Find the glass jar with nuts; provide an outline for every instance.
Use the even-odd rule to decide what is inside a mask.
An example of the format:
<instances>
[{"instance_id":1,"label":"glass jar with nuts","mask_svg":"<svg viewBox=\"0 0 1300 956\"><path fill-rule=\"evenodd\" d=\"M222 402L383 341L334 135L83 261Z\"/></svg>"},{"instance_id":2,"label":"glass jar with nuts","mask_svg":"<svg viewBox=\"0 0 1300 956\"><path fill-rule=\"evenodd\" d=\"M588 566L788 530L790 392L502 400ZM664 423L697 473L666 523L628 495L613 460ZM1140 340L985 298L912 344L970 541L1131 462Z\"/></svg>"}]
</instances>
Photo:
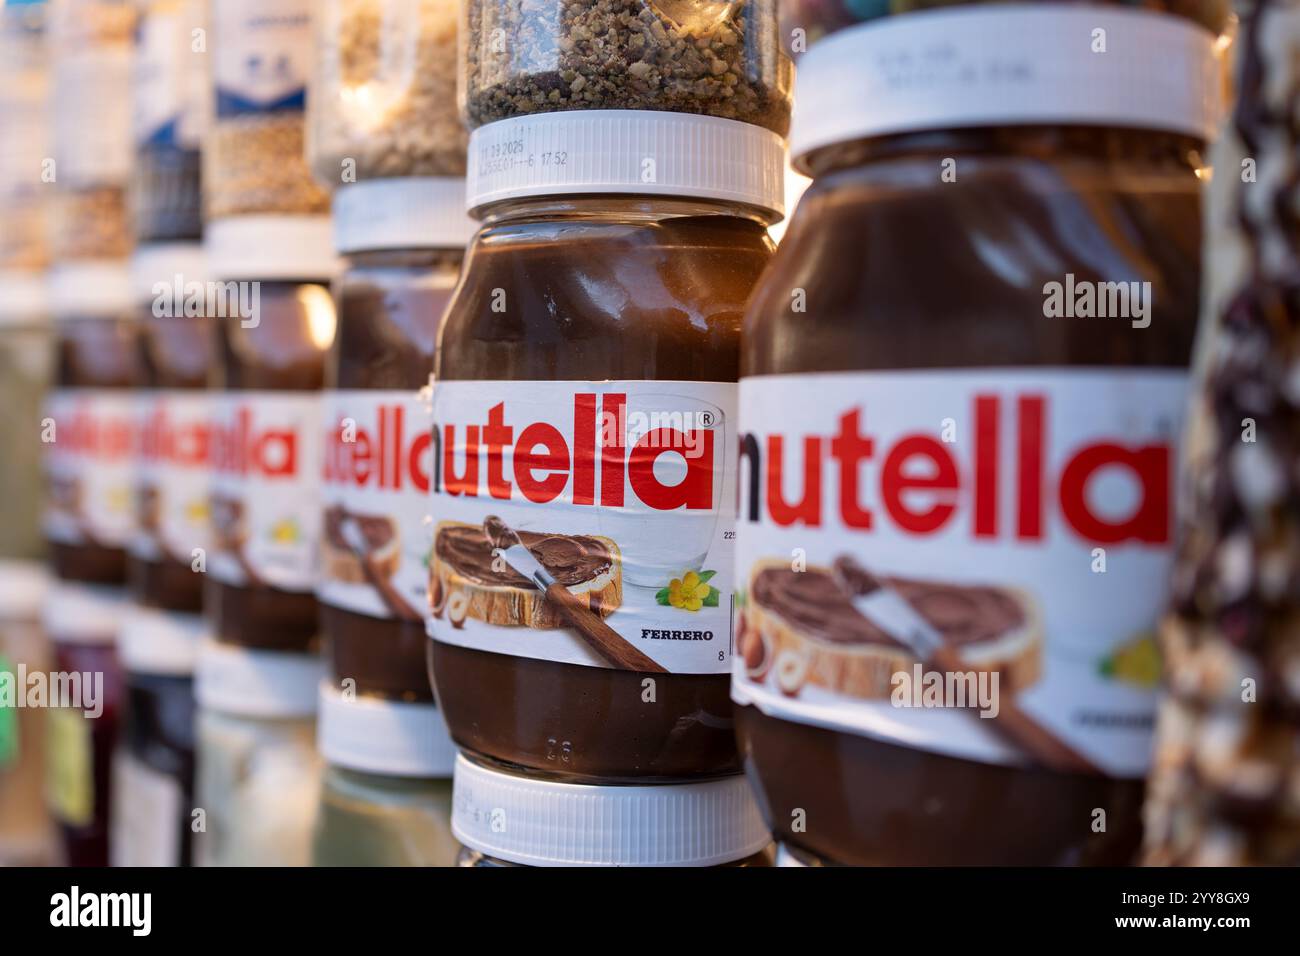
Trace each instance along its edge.
<instances>
[{"instance_id":1,"label":"glass jar with nuts","mask_svg":"<svg viewBox=\"0 0 1300 956\"><path fill-rule=\"evenodd\" d=\"M527 114L573 110L654 110L706 115L752 123L785 136L790 120L792 66L778 43L776 0L471 0L466 3L462 52L463 64L462 107L469 127Z\"/></svg>"},{"instance_id":2,"label":"glass jar with nuts","mask_svg":"<svg viewBox=\"0 0 1300 956\"><path fill-rule=\"evenodd\" d=\"M309 101L309 155L315 177L327 188L374 178L464 175L466 136L456 109L458 0L325 0L317 6L317 57Z\"/></svg>"},{"instance_id":3,"label":"glass jar with nuts","mask_svg":"<svg viewBox=\"0 0 1300 956\"><path fill-rule=\"evenodd\" d=\"M212 75L215 115L204 153L205 212L208 220L243 215L310 215L328 212L328 197L312 179L304 154L307 88L313 52L312 20L317 5L309 0L223 0L211 8Z\"/></svg>"}]
</instances>

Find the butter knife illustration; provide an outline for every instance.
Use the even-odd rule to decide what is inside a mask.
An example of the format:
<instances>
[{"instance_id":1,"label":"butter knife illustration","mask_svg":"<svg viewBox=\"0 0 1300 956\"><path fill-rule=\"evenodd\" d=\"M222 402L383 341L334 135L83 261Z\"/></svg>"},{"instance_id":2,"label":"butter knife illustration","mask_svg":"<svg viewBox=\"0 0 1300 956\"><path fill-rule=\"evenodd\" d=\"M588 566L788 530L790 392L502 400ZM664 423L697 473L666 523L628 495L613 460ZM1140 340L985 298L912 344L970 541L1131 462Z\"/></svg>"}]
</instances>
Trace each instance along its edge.
<instances>
[{"instance_id":1,"label":"butter knife illustration","mask_svg":"<svg viewBox=\"0 0 1300 956\"><path fill-rule=\"evenodd\" d=\"M339 528L342 538L356 557L370 585L375 589L394 616L404 621L417 622L422 620L421 616L398 592L387 578L380 573L373 560L372 552L359 524L353 516L344 514L340 519Z\"/></svg>"},{"instance_id":2,"label":"butter knife illustration","mask_svg":"<svg viewBox=\"0 0 1300 956\"><path fill-rule=\"evenodd\" d=\"M522 542L517 533L497 516L489 516L484 522L484 532L495 551L515 571L527 579L553 603L593 650L612 666L639 672L666 673L664 668L631 644L552 576Z\"/></svg>"},{"instance_id":3,"label":"butter knife illustration","mask_svg":"<svg viewBox=\"0 0 1300 956\"><path fill-rule=\"evenodd\" d=\"M941 672L966 672L983 669L966 661L916 609L882 579L875 576L851 558L841 556L834 561L834 578L859 614L905 647L924 663ZM997 715L989 721L999 731L1042 763L1060 772L1100 774L1100 770L1088 759L1054 735L1017 706L1009 693L1001 696Z\"/></svg>"}]
</instances>

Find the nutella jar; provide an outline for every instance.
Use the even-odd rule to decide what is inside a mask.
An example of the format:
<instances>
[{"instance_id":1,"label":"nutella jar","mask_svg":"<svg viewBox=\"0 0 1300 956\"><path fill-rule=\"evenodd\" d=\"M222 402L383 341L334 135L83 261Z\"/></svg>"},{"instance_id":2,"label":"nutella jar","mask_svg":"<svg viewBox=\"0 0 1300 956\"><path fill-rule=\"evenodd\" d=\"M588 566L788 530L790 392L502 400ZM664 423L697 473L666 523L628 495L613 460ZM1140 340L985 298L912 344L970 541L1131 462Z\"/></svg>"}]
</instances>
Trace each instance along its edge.
<instances>
[{"instance_id":1,"label":"nutella jar","mask_svg":"<svg viewBox=\"0 0 1300 956\"><path fill-rule=\"evenodd\" d=\"M136 397L138 427L135 496L136 528L129 545L129 574L133 598L145 606L189 614L202 612L203 576L201 572L209 546L208 517L211 435L211 404L206 388L213 350L205 260L200 243L161 243L138 247L132 266L137 306L142 387Z\"/></svg>"},{"instance_id":2,"label":"nutella jar","mask_svg":"<svg viewBox=\"0 0 1300 956\"><path fill-rule=\"evenodd\" d=\"M133 452L136 434L134 391L142 383L135 322L130 316L131 285L126 263L60 264L50 275L52 309L55 316L55 372L40 430L45 449L46 497L43 524L53 570L59 578L104 585L122 585L126 578L126 547L134 530L133 487Z\"/></svg>"},{"instance_id":3,"label":"nutella jar","mask_svg":"<svg viewBox=\"0 0 1300 956\"><path fill-rule=\"evenodd\" d=\"M493 122L471 133L469 206L482 220L442 327L433 397L435 426L434 539L429 578L431 669L439 702L456 743L481 760L570 779L615 782L676 781L738 771L728 690L735 450L735 391L742 307L774 249L765 227L780 215L784 142L759 126L714 117L631 110L555 113Z\"/></svg>"},{"instance_id":4,"label":"nutella jar","mask_svg":"<svg viewBox=\"0 0 1300 956\"><path fill-rule=\"evenodd\" d=\"M454 866L459 849L450 831L451 777L456 751L441 717L431 705L362 697L323 682L319 695L318 747L326 764L313 842L313 866Z\"/></svg>"},{"instance_id":5,"label":"nutella jar","mask_svg":"<svg viewBox=\"0 0 1300 956\"><path fill-rule=\"evenodd\" d=\"M210 508L211 548L206 565L205 609L218 642L282 651L314 651L319 645L315 591L320 548L320 463L323 455L320 400L327 356L335 335L335 308L327 282L334 269L329 233L318 221L287 217L264 220L265 230L244 221L215 240L208 231L209 263L221 292L224 308L212 317L216 327L212 385L212 470ZM225 243L236 232L242 236L242 247L232 248Z\"/></svg>"},{"instance_id":6,"label":"nutella jar","mask_svg":"<svg viewBox=\"0 0 1300 956\"><path fill-rule=\"evenodd\" d=\"M204 810L204 826L195 838L195 864L199 866L309 866L321 768L315 745L317 694L323 675L319 659L310 655L248 649L210 641L200 648L195 678L197 753L195 806Z\"/></svg>"},{"instance_id":7,"label":"nutella jar","mask_svg":"<svg viewBox=\"0 0 1300 956\"><path fill-rule=\"evenodd\" d=\"M462 755L456 757L451 827L462 848L456 865L463 867L765 867L770 865L770 837L744 778L736 776L698 782L667 785L601 786L510 774L482 765Z\"/></svg>"},{"instance_id":8,"label":"nutella jar","mask_svg":"<svg viewBox=\"0 0 1300 956\"><path fill-rule=\"evenodd\" d=\"M120 659L125 675L126 710L121 733L122 742L114 761L111 853L113 866L173 867L190 865L192 856L195 748L194 670L206 624L200 616L135 606L125 616L119 640Z\"/></svg>"},{"instance_id":9,"label":"nutella jar","mask_svg":"<svg viewBox=\"0 0 1300 956\"><path fill-rule=\"evenodd\" d=\"M42 272L0 271L0 406L8 410L0 421L0 445L5 451L5 465L0 470L0 556L34 558L44 555L42 520L46 489L42 474L45 446L40 433L31 423L40 422L52 371L53 328L50 319L46 277Z\"/></svg>"},{"instance_id":10,"label":"nutella jar","mask_svg":"<svg viewBox=\"0 0 1300 956\"><path fill-rule=\"evenodd\" d=\"M321 620L335 681L354 680L357 693L409 701L433 699L425 664L428 568L432 542L429 499L434 468L428 383L432 372L439 323L457 281L464 247L474 231L464 212L463 179L411 178L373 180L340 188L334 198L336 243L347 263L335 286L339 328L328 367L323 419L325 450L320 586Z\"/></svg>"},{"instance_id":11,"label":"nutella jar","mask_svg":"<svg viewBox=\"0 0 1300 956\"><path fill-rule=\"evenodd\" d=\"M1199 148L1212 131L1219 78L1212 32L1183 18L1127 10L1046 5L977 6L905 16L837 33L802 57L793 153L815 178L746 314L741 387L737 633L733 691L742 757L776 837L803 861L892 865L1127 863L1136 849L1159 677L1151 640L1170 568L1174 473L1199 296ZM1108 43L1104 59L1089 51L1098 34Z\"/></svg>"}]
</instances>

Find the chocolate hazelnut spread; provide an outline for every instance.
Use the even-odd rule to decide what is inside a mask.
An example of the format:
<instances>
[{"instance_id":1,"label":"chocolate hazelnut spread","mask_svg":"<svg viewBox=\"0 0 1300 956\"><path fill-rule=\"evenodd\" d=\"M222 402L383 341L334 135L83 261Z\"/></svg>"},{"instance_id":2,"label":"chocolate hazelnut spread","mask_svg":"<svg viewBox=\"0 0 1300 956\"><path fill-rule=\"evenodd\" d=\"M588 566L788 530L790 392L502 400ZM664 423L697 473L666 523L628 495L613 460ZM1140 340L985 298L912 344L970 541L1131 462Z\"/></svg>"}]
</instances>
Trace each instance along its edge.
<instances>
[{"instance_id":1,"label":"chocolate hazelnut spread","mask_svg":"<svg viewBox=\"0 0 1300 956\"><path fill-rule=\"evenodd\" d=\"M578 585L610 570L613 559L605 544L593 537L519 532L522 542L547 571L560 583L566 586ZM453 526L441 530L436 539L436 550L439 557L450 564L462 575L478 582L496 585L525 586L528 582L524 576L495 558L493 546L481 529L463 526Z\"/></svg>"},{"instance_id":2,"label":"chocolate hazelnut spread","mask_svg":"<svg viewBox=\"0 0 1300 956\"><path fill-rule=\"evenodd\" d=\"M202 281L202 249L198 244L163 244L139 249L133 269L137 291L141 381L136 486L136 531L130 544L129 575L133 597L141 604L171 611L198 613L202 610L203 575L194 568L195 552L208 547L208 469L210 465L210 406L206 390L212 359L212 322L191 296L187 315L185 285Z\"/></svg>"},{"instance_id":3,"label":"chocolate hazelnut spread","mask_svg":"<svg viewBox=\"0 0 1300 956\"><path fill-rule=\"evenodd\" d=\"M129 279L124 266L99 267L68 266L55 271L53 295L56 318L55 372L42 426L49 488L44 523L53 570L59 578L97 584L123 584L126 579L126 547L134 524L131 507L132 455L135 433L133 391L142 381L135 320L130 317Z\"/></svg>"},{"instance_id":4,"label":"chocolate hazelnut spread","mask_svg":"<svg viewBox=\"0 0 1300 956\"><path fill-rule=\"evenodd\" d=\"M443 528L446 563L434 567L430 594L448 604L430 623L432 677L454 741L482 760L571 779L668 780L730 773L737 769L726 666L731 643L728 623L706 625L728 570L711 556L726 528L706 502L728 500L718 465L700 470L722 414L708 398L738 373L740 310L773 250L761 217L744 208L713 201L623 197L552 197L503 203L493 211L468 252L464 274L443 325L434 400L440 468L432 515ZM694 518L689 504L671 520L643 504L661 493L638 467L639 451L626 456L634 475L624 489L612 439L598 440L597 407L610 423L628 423L628 447L653 449L632 423L635 415L692 415L700 452L685 459L683 485L696 488L706 504ZM647 674L603 665L585 651L573 625L503 551L504 568L484 574L481 562L490 555L482 523L494 515L517 530L526 547L594 617L612 625L628 619L618 634L668 672ZM515 441L512 470L504 470L491 446L483 464L465 444L471 435L490 443ZM514 500L552 502L567 481L573 511L527 512ZM464 539L481 563L463 576ZM534 434L547 442L546 455L525 447ZM584 558L569 574L565 566L579 544ZM671 539L661 553L651 548L660 532ZM695 640L671 639L689 630Z\"/></svg>"},{"instance_id":5,"label":"chocolate hazelnut spread","mask_svg":"<svg viewBox=\"0 0 1300 956\"><path fill-rule=\"evenodd\" d=\"M217 319L214 357L213 482L211 505L213 548L208 556L205 608L218 641L268 650L301 651L318 645L317 605L314 593L318 540L319 391L324 383L326 355L335 335L335 314L329 288L319 282L280 278L269 280L230 280L253 307L248 316L232 315Z\"/></svg>"},{"instance_id":6,"label":"chocolate hazelnut spread","mask_svg":"<svg viewBox=\"0 0 1300 956\"><path fill-rule=\"evenodd\" d=\"M831 642L879 644L895 642L895 638L857 612L849 598L828 572L813 570L798 572L788 569L767 568L755 576L749 599L782 615L803 629ZM941 583L893 578L885 581L938 630L949 643L959 645L992 640L1024 624L1024 609L1006 590L984 587L958 587Z\"/></svg>"},{"instance_id":7,"label":"chocolate hazelnut spread","mask_svg":"<svg viewBox=\"0 0 1300 956\"><path fill-rule=\"evenodd\" d=\"M428 384L433 368L439 321L455 285L471 224L464 214L463 179L410 178L369 180L341 188L334 197L336 240L347 264L336 286L340 332L327 369L324 422L326 449L323 490L325 508L322 576L317 592L335 680L352 679L360 693L402 701L430 701L432 694L425 665L428 568L434 543L427 499L433 470Z\"/></svg>"},{"instance_id":8,"label":"chocolate hazelnut spread","mask_svg":"<svg viewBox=\"0 0 1300 956\"><path fill-rule=\"evenodd\" d=\"M733 693L742 758L776 838L806 857L847 865L1128 863L1140 839L1142 787L1155 708L1153 686L1112 665L1151 636L1168 570L1172 471L1198 299L1199 145L1210 124L1182 103L1148 113L1130 88L1075 82L1089 96L1065 96L1035 64L1047 56L1081 82L1092 65L1068 52L1078 17L1105 24L1114 55L1188 73L1187 91L1213 88L1209 36L1174 18L1045 4L918 14L840 32L802 57L794 151L815 178L746 314L741 387L742 444L738 575L750 585L738 601L737 627L747 654L735 662ZM972 672L1002 675L1002 700L1092 760L1097 773L1056 773L967 713L910 708L890 695L896 680L933 665L908 621L888 631L907 651L886 660L855 645L883 628L868 600L839 586L832 569L847 553L942 633L966 637ZM1139 281L1152 290L1146 314L1053 311L1052 288ZM921 97L877 74L884 61L911 62L934 88ZM1043 125L1040 107L1073 109L1094 95L1092 122ZM960 111L973 101L999 114L998 128L974 126ZM1127 44L1138 33L1171 52L1168 60ZM926 36L950 45L943 63L926 61ZM1101 493L1102 480L1122 482L1124 507ZM878 108L877 118L847 102L847 91Z\"/></svg>"}]
</instances>

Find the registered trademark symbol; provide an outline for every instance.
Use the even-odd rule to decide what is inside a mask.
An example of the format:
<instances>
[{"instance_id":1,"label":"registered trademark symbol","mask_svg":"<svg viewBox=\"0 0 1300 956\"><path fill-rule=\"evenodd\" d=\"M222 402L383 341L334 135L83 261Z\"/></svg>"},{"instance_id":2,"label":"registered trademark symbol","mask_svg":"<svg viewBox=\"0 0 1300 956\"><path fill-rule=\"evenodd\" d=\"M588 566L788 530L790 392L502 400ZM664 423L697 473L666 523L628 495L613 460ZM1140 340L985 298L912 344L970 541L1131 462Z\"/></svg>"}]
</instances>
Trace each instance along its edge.
<instances>
[{"instance_id":1,"label":"registered trademark symbol","mask_svg":"<svg viewBox=\"0 0 1300 956\"><path fill-rule=\"evenodd\" d=\"M700 421L704 427L711 427L714 422L714 417L711 412L701 412Z\"/></svg>"}]
</instances>

